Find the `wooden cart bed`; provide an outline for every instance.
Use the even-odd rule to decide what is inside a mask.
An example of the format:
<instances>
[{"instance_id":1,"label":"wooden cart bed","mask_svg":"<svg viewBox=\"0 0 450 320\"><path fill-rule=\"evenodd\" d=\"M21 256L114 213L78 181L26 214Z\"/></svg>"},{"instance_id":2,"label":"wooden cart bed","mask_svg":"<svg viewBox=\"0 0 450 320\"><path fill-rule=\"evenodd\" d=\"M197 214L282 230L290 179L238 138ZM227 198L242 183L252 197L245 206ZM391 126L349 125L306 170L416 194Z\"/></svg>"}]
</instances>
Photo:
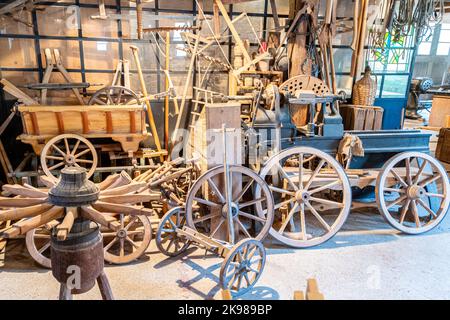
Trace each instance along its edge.
<instances>
[{"instance_id":1,"label":"wooden cart bed","mask_svg":"<svg viewBox=\"0 0 450 320\"><path fill-rule=\"evenodd\" d=\"M24 129L24 133L16 138L25 143L31 144L36 154L39 155L47 141L58 135L68 133L77 134L86 138L110 138L120 143L124 152L136 152L139 147L139 143L147 137L145 117L145 106L102 105L94 106L20 106L19 110L21 114Z\"/></svg>"}]
</instances>

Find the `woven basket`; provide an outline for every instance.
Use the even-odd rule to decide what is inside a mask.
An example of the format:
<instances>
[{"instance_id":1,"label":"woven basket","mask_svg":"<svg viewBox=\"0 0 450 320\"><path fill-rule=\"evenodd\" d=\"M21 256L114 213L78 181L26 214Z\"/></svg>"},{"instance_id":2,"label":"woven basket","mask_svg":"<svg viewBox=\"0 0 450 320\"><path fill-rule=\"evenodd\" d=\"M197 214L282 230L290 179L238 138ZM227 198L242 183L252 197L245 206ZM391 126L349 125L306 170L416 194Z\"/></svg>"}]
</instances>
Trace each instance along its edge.
<instances>
[{"instance_id":1,"label":"woven basket","mask_svg":"<svg viewBox=\"0 0 450 320\"><path fill-rule=\"evenodd\" d=\"M373 106L375 100L377 89L377 79L373 80L371 76L371 70L369 66L366 66L364 76L354 84L353 88L353 92L352 103L355 105L360 105Z\"/></svg>"}]
</instances>

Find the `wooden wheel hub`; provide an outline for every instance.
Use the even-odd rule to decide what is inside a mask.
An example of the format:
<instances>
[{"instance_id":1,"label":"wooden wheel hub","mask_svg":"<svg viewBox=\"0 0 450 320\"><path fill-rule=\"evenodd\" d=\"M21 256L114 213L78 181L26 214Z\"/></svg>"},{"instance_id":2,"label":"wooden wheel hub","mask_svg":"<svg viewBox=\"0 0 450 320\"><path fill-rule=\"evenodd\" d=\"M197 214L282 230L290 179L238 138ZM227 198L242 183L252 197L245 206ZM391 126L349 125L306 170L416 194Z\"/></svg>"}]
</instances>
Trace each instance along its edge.
<instances>
[{"instance_id":1,"label":"wooden wheel hub","mask_svg":"<svg viewBox=\"0 0 450 320\"><path fill-rule=\"evenodd\" d=\"M117 233L117 237L119 238L123 238L123 239L127 237L127 230L123 229L120 229Z\"/></svg>"},{"instance_id":2,"label":"wooden wheel hub","mask_svg":"<svg viewBox=\"0 0 450 320\"><path fill-rule=\"evenodd\" d=\"M310 199L310 195L307 191L303 190L298 190L295 194L295 198L298 203L301 204L309 201Z\"/></svg>"},{"instance_id":3,"label":"wooden wheel hub","mask_svg":"<svg viewBox=\"0 0 450 320\"><path fill-rule=\"evenodd\" d=\"M419 199L425 195L426 193L425 189L424 188L417 185L413 185L408 187L406 192L408 199Z\"/></svg>"},{"instance_id":4,"label":"wooden wheel hub","mask_svg":"<svg viewBox=\"0 0 450 320\"><path fill-rule=\"evenodd\" d=\"M76 158L72 155L70 154L65 157L65 161L67 165L72 166L74 165L76 161L75 162Z\"/></svg>"},{"instance_id":5,"label":"wooden wheel hub","mask_svg":"<svg viewBox=\"0 0 450 320\"><path fill-rule=\"evenodd\" d=\"M239 210L239 205L233 202L230 205L232 218L234 218L238 216ZM225 219L227 217L228 213L228 204L225 204L222 208L222 215Z\"/></svg>"}]
</instances>

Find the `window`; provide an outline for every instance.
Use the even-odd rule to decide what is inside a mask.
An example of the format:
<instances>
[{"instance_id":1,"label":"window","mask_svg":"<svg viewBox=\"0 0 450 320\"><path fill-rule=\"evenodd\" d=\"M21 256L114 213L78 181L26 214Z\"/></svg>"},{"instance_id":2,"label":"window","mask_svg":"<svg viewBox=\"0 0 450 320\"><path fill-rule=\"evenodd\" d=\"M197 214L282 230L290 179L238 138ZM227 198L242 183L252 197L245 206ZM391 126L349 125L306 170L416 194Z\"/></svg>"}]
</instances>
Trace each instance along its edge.
<instances>
[{"instance_id":1,"label":"window","mask_svg":"<svg viewBox=\"0 0 450 320\"><path fill-rule=\"evenodd\" d=\"M442 55L446 56L449 54L450 44L450 24L446 23L448 24L442 23L439 38L439 42L437 48L436 55Z\"/></svg>"},{"instance_id":2,"label":"window","mask_svg":"<svg viewBox=\"0 0 450 320\"><path fill-rule=\"evenodd\" d=\"M432 26L430 26L430 28L425 34L422 38L422 40L418 46L418 49L417 54L420 55L430 55L431 53L432 44L434 33L434 25Z\"/></svg>"}]
</instances>

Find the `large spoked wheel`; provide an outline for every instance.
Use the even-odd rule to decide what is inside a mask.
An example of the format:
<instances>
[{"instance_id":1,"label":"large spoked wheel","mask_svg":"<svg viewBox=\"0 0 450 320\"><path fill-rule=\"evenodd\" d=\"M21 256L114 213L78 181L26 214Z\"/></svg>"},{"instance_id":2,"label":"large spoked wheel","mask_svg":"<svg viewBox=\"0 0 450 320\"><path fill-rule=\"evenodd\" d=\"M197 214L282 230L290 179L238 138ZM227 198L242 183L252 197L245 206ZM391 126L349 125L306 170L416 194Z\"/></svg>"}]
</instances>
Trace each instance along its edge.
<instances>
[{"instance_id":1,"label":"large spoked wheel","mask_svg":"<svg viewBox=\"0 0 450 320\"><path fill-rule=\"evenodd\" d=\"M260 277L265 266L266 254L265 250L261 242L253 239L244 239L239 242L230 250L221 266L220 273L220 287L225 290L230 290L231 296L236 297L242 295L251 290Z\"/></svg>"},{"instance_id":2,"label":"large spoked wheel","mask_svg":"<svg viewBox=\"0 0 450 320\"><path fill-rule=\"evenodd\" d=\"M337 233L347 219L351 206L351 187L347 175L339 163L331 156L317 149L308 147L294 147L282 151L269 159L261 171L260 176L269 184L269 188L273 193L275 213L275 219L270 234L279 241L292 247L303 248L314 246L327 241ZM261 197L261 191L257 186L255 190L255 198ZM258 212L264 212L263 208L257 206Z\"/></svg>"},{"instance_id":3,"label":"large spoked wheel","mask_svg":"<svg viewBox=\"0 0 450 320\"><path fill-rule=\"evenodd\" d=\"M405 233L412 234L418 234L426 232L437 226L445 216L448 210L450 198L449 195L449 180L446 172L442 165L434 158L428 154L413 152L406 152L398 154L387 161L378 176L376 186L376 198L379 210L385 219L395 228Z\"/></svg>"},{"instance_id":4,"label":"large spoked wheel","mask_svg":"<svg viewBox=\"0 0 450 320\"><path fill-rule=\"evenodd\" d=\"M104 259L108 262L114 264L124 264L135 260L142 256L150 244L152 236L152 230L150 220L145 216L127 216L120 214L119 221L122 227L117 231L102 232L104 244Z\"/></svg>"},{"instance_id":5,"label":"large spoked wheel","mask_svg":"<svg viewBox=\"0 0 450 320\"><path fill-rule=\"evenodd\" d=\"M107 86L95 92L87 104L92 105L126 105L132 103L139 104L140 100L136 93L130 89L122 86Z\"/></svg>"},{"instance_id":6,"label":"large spoked wheel","mask_svg":"<svg viewBox=\"0 0 450 320\"><path fill-rule=\"evenodd\" d=\"M61 169L74 166L86 168L88 178L92 176L95 171L98 161L96 150L92 143L85 138L74 134L62 134L51 139L44 147L41 154L41 163L42 169L46 175L56 181Z\"/></svg>"},{"instance_id":7,"label":"large spoked wheel","mask_svg":"<svg viewBox=\"0 0 450 320\"><path fill-rule=\"evenodd\" d=\"M188 239L177 234L177 229L181 229L185 224L185 218L184 209L180 207L175 207L167 212L163 217L159 224L158 229L156 235L156 244L158 248L163 254L173 257L178 255L185 251L189 246L190 243Z\"/></svg>"},{"instance_id":8,"label":"large spoked wheel","mask_svg":"<svg viewBox=\"0 0 450 320\"><path fill-rule=\"evenodd\" d=\"M229 199L227 195L224 181L225 171L223 166L216 167L205 172L192 186L188 194L186 202L186 222L189 227L211 238L227 241L232 244L237 242L241 239L252 238L262 241L268 233L273 221L273 201L271 192L264 180L251 170L245 167L234 165L229 167ZM252 188L258 186L261 191L258 197L253 196ZM230 242L230 228L234 236ZM256 210L257 203L261 210Z\"/></svg>"},{"instance_id":9,"label":"large spoked wheel","mask_svg":"<svg viewBox=\"0 0 450 320\"><path fill-rule=\"evenodd\" d=\"M50 240L51 232L43 226L39 228L33 229L27 232L26 237L26 246L29 253L34 260L40 265L46 268L51 269L50 248L51 241Z\"/></svg>"}]
</instances>

